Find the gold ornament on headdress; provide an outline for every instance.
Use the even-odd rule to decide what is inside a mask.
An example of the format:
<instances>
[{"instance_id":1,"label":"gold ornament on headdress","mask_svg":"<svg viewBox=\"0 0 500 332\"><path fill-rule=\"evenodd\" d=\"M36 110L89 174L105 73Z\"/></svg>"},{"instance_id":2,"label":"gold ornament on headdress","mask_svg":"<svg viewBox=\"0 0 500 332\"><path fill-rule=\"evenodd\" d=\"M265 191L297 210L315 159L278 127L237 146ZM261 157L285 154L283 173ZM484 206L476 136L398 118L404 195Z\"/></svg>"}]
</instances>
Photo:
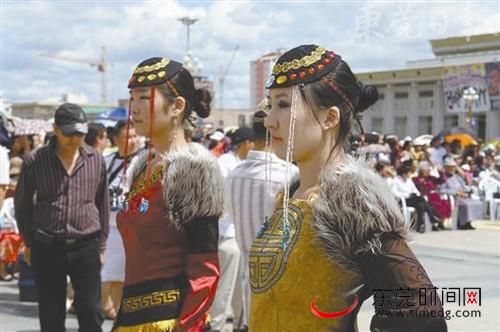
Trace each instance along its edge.
<instances>
[{"instance_id":1,"label":"gold ornament on headdress","mask_svg":"<svg viewBox=\"0 0 500 332\"><path fill-rule=\"evenodd\" d=\"M161 58L163 59L159 62L152 65L146 65L141 67L137 67L134 71L134 74L149 73L153 71L156 71L167 66L169 64L170 60L165 58Z\"/></svg>"},{"instance_id":2,"label":"gold ornament on headdress","mask_svg":"<svg viewBox=\"0 0 500 332\"><path fill-rule=\"evenodd\" d=\"M324 47L317 47L314 51L300 59L294 59L290 61L275 65L272 72L273 75L276 75L289 72L291 70L297 70L301 68L308 67L313 64L319 61L321 58L327 51ZM285 80L286 82L286 76L284 76ZM277 78L280 79L281 76ZM285 83L283 82L278 84Z\"/></svg>"}]
</instances>

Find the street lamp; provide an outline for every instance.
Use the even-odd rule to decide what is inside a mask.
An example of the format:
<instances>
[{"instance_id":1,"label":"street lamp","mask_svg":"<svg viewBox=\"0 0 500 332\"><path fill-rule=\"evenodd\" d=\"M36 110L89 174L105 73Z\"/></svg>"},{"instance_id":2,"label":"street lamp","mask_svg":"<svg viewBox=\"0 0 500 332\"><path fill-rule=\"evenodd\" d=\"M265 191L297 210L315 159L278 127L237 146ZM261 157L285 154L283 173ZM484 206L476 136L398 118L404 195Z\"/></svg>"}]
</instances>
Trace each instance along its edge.
<instances>
[{"instance_id":1,"label":"street lamp","mask_svg":"<svg viewBox=\"0 0 500 332\"><path fill-rule=\"evenodd\" d=\"M472 120L472 108L473 102L479 99L479 96L477 92L473 87L468 87L470 88L465 89L463 93L463 97L467 104L468 110L467 118L466 121L468 125L471 130L473 129Z\"/></svg>"},{"instance_id":2,"label":"street lamp","mask_svg":"<svg viewBox=\"0 0 500 332\"><path fill-rule=\"evenodd\" d=\"M187 54L190 50L190 26L194 24L198 19L193 18L189 16L185 16L178 19L181 23L182 23L187 26L186 52Z\"/></svg>"},{"instance_id":3,"label":"street lamp","mask_svg":"<svg viewBox=\"0 0 500 332\"><path fill-rule=\"evenodd\" d=\"M190 26L194 24L194 23L199 20L188 16L177 19L186 26L187 30L186 43L186 54L183 59L183 63L185 68L194 76L198 76L202 68L202 64L200 62L198 58L192 56L192 53L190 49Z\"/></svg>"}]
</instances>

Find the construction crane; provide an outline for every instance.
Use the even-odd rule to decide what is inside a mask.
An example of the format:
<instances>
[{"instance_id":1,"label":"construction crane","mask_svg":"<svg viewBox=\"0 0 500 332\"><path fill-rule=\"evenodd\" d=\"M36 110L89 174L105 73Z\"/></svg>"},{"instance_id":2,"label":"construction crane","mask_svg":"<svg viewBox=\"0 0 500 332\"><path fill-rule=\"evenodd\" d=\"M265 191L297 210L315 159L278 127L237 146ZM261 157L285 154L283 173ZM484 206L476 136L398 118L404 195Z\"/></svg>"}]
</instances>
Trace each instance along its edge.
<instances>
[{"instance_id":1,"label":"construction crane","mask_svg":"<svg viewBox=\"0 0 500 332\"><path fill-rule=\"evenodd\" d=\"M40 54L40 56L66 61L78 63L82 63L90 65L91 67L95 67L101 74L101 101L104 105L107 101L107 81L106 74L108 70L109 64L106 57L106 50L103 45L101 52L101 56L99 60L84 59L80 58L66 56L54 54L44 53Z\"/></svg>"},{"instance_id":2,"label":"construction crane","mask_svg":"<svg viewBox=\"0 0 500 332\"><path fill-rule=\"evenodd\" d=\"M220 69L219 86L220 94L219 99L220 97L219 106L221 111L225 110L224 109L224 85L225 79L227 75L231 65L239 48L239 45L236 45L233 51L230 59L225 68L221 64Z\"/></svg>"}]
</instances>

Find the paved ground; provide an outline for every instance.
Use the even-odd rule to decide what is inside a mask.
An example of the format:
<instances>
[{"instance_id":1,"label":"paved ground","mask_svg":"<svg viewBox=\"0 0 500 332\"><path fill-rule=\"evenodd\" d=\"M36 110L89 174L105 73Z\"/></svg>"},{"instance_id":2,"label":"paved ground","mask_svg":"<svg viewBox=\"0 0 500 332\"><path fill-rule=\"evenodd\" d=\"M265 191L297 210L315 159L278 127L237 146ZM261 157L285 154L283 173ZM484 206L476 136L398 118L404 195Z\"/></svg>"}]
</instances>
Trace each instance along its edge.
<instances>
[{"instance_id":1,"label":"paved ground","mask_svg":"<svg viewBox=\"0 0 500 332\"><path fill-rule=\"evenodd\" d=\"M476 231L450 231L432 232L424 234L415 234L410 244L423 264L436 286L441 288L446 287L481 287L481 306L476 306L471 309L481 309L481 318L451 318L448 322L449 331L499 332L500 326L500 224L492 224L485 222L480 224ZM0 282L0 332L32 332L39 331L36 304L19 302L16 282ZM373 300L368 300L362 307L359 317L359 326L361 331L368 331L373 310L371 304ZM68 315L66 325L69 331L77 331L76 316ZM451 304L445 304L445 308L453 314L459 309L470 309ZM111 321L106 321L103 331L109 331L111 327ZM232 331L229 327L226 331Z\"/></svg>"}]
</instances>

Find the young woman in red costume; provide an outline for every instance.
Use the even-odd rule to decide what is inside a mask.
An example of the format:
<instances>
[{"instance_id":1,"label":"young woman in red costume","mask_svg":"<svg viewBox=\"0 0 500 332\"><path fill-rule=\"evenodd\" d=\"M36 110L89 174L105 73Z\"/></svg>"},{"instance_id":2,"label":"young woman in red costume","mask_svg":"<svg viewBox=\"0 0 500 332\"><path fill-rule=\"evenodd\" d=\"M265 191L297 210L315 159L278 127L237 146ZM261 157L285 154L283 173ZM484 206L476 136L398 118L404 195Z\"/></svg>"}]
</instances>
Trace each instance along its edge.
<instances>
[{"instance_id":1,"label":"young woman in red costume","mask_svg":"<svg viewBox=\"0 0 500 332\"><path fill-rule=\"evenodd\" d=\"M185 142L184 128L191 125L193 111L203 118L209 116L211 96L206 89L195 89L192 76L180 63L165 58L155 57L141 62L135 69L129 82L130 94L129 121L132 121L138 134L147 136L150 141L150 149L135 157L125 169L123 192L119 202L121 210L117 217L117 224L123 239L126 256L125 284L120 308L114 328L114 332L145 331L202 331L206 324L208 310L213 300L219 276L219 268L217 255L218 237L218 220L223 208L223 181L215 159L199 144Z\"/></svg>"}]
</instances>

